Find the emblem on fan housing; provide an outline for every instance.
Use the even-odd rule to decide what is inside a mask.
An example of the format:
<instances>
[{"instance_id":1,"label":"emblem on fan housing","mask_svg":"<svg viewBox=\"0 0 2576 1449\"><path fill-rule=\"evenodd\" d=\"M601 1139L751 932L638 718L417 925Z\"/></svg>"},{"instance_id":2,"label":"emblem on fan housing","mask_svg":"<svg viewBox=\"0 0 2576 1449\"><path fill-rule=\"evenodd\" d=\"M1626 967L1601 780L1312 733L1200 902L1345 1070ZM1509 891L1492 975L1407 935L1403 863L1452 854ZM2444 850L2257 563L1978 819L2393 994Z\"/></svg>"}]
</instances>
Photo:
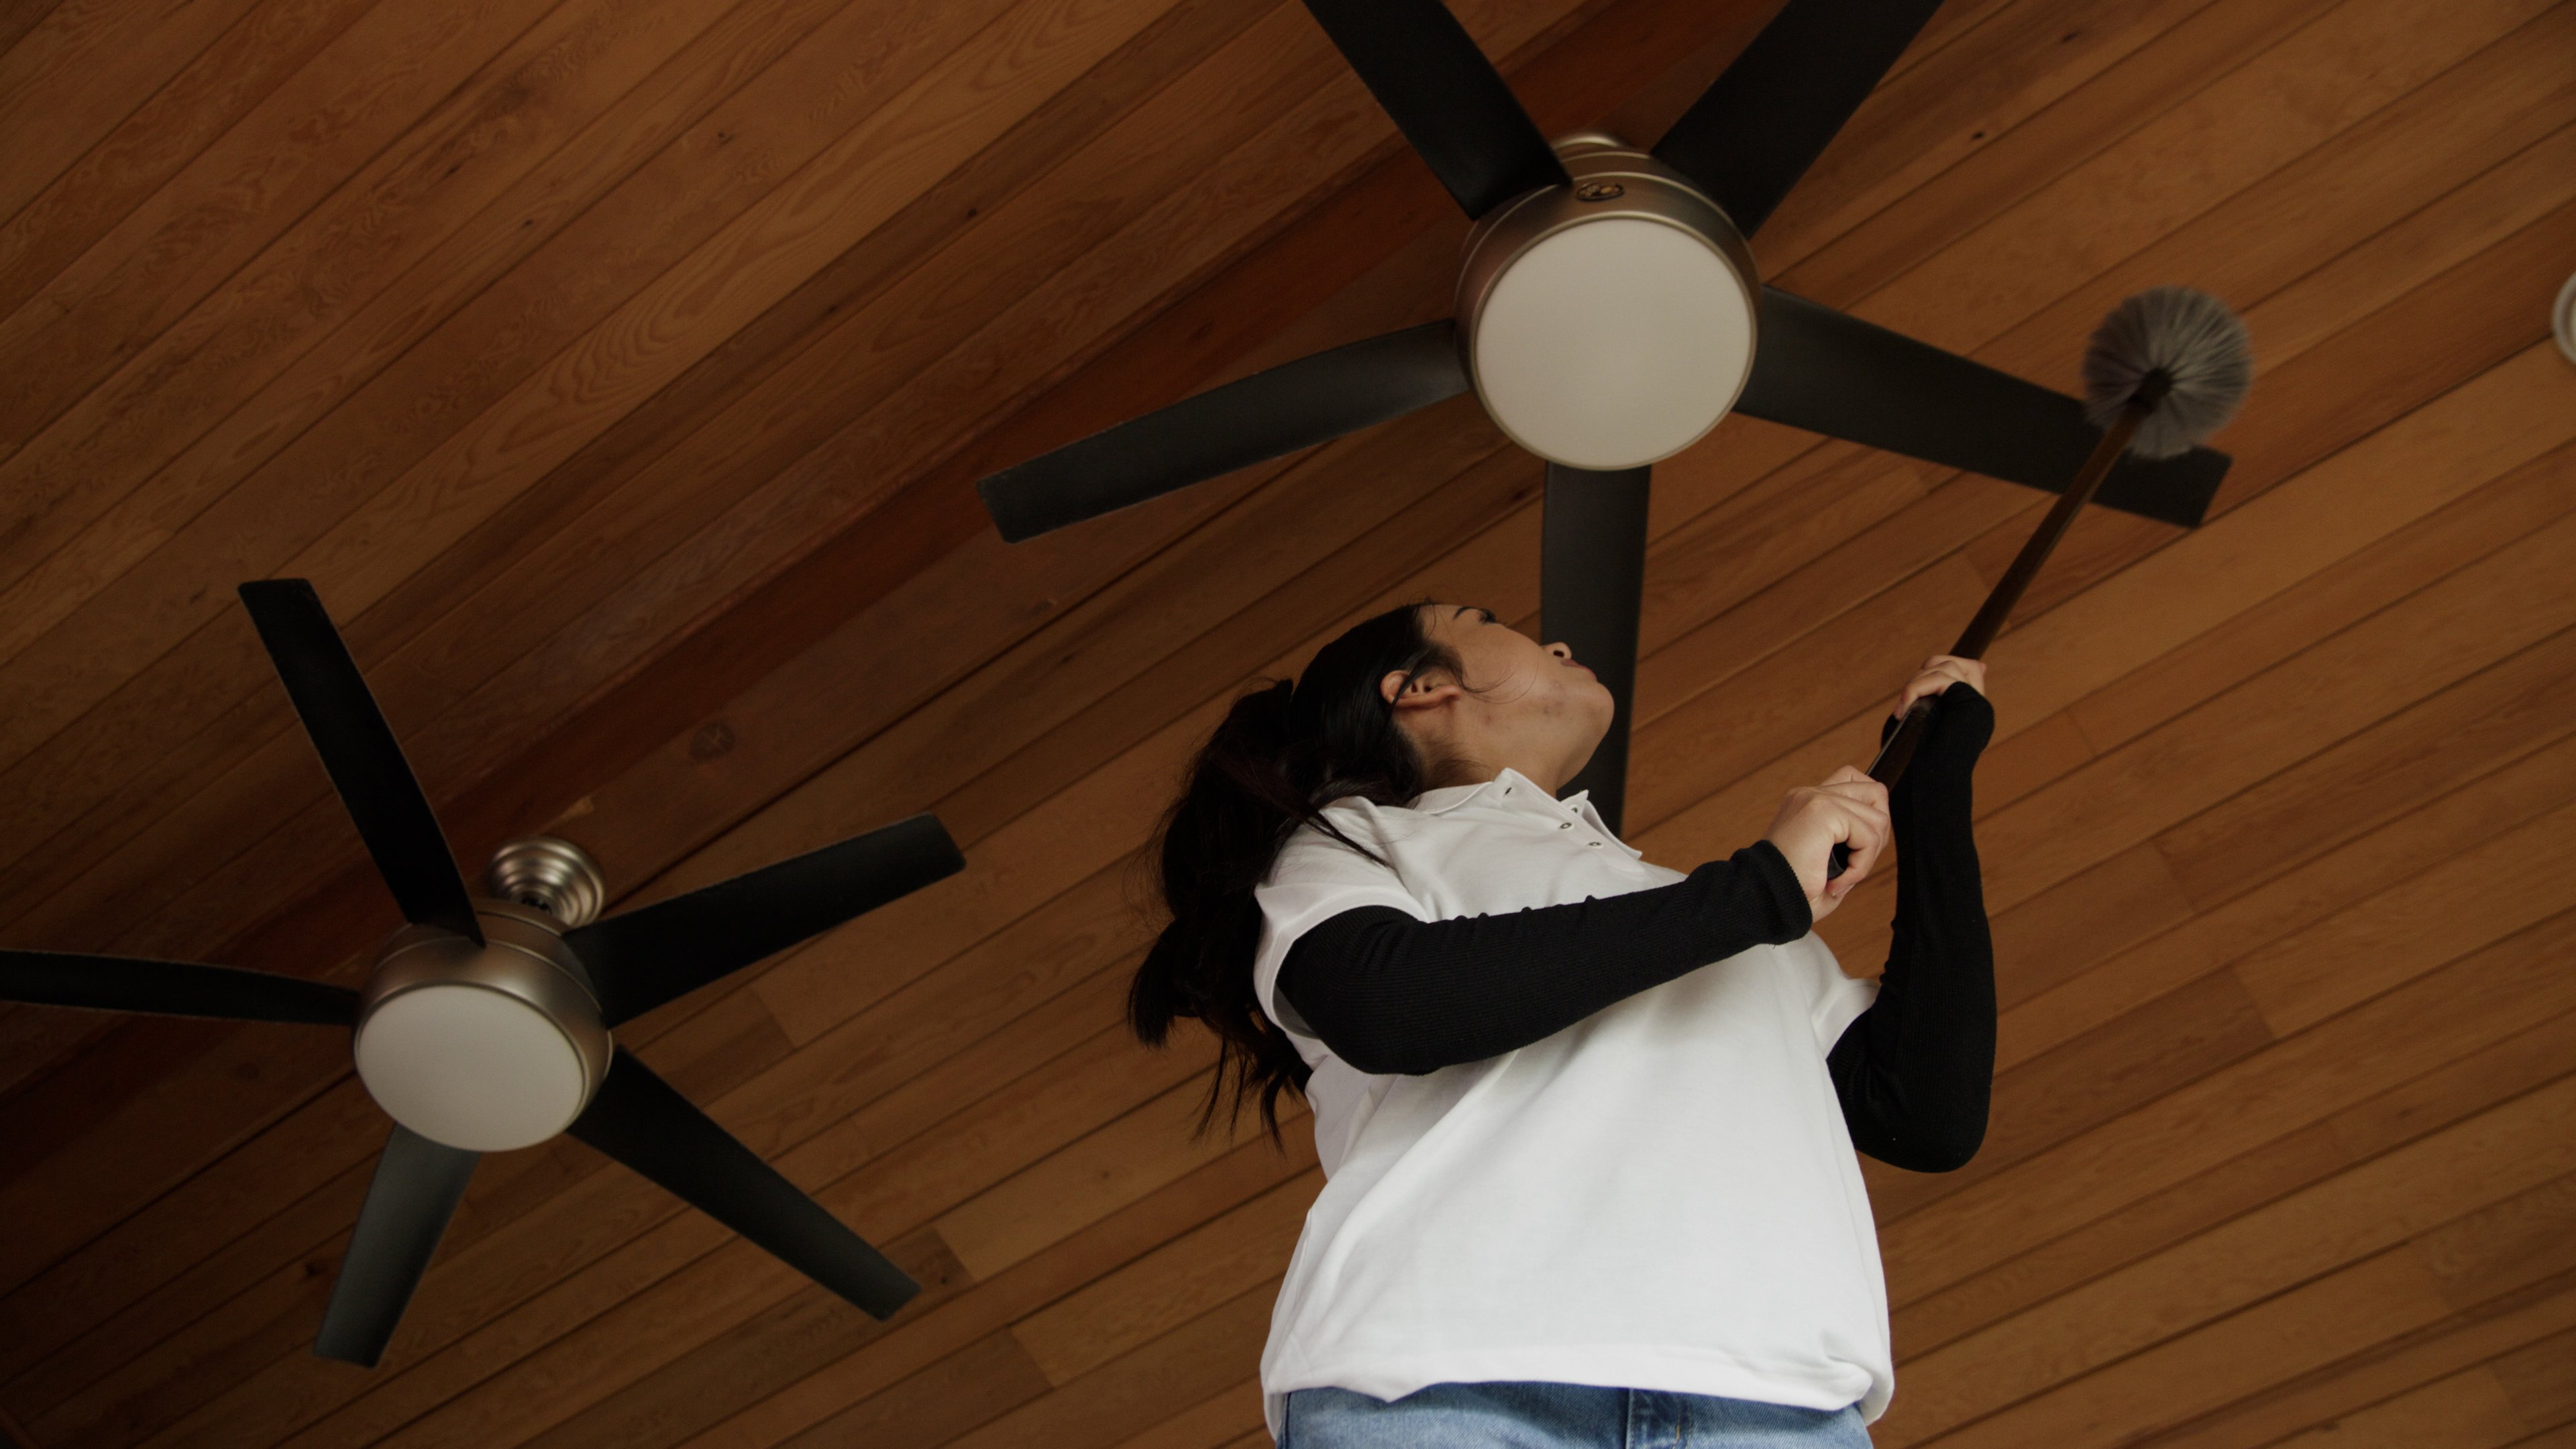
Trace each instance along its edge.
<instances>
[{"instance_id":1,"label":"emblem on fan housing","mask_svg":"<svg viewBox=\"0 0 2576 1449\"><path fill-rule=\"evenodd\" d=\"M1572 185L1542 187L1508 201L1476 223L1465 245L1455 309L1466 369L1488 412L1516 443L1557 463L1604 471L1642 466L1670 456L1704 435L1734 404L1751 370L1759 309L1759 286L1751 252L1721 209L1672 168L1606 134L1580 133L1554 143Z\"/></svg>"},{"instance_id":2,"label":"emblem on fan housing","mask_svg":"<svg viewBox=\"0 0 2576 1449\"><path fill-rule=\"evenodd\" d=\"M362 1084L389 1114L416 1134L447 1146L481 1152L529 1146L557 1135L578 1117L605 1077L613 1051L595 989L561 934L595 915L601 897L596 867L565 841L531 841L506 845L493 861L493 888L568 910L566 920L518 900L475 899L484 945L433 927L408 924L384 946L362 994L353 1048ZM531 888L526 880L531 855L561 883L556 889Z\"/></svg>"}]
</instances>

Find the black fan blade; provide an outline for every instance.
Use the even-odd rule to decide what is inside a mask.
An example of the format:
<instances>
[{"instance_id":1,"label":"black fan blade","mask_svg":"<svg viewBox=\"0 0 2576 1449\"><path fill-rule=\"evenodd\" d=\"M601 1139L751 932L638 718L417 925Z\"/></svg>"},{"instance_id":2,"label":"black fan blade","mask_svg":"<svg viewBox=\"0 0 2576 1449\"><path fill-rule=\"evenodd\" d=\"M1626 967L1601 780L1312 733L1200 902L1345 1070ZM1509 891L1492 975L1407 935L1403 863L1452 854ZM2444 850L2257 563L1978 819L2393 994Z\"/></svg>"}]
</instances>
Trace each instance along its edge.
<instances>
[{"instance_id":1,"label":"black fan blade","mask_svg":"<svg viewBox=\"0 0 2576 1449\"><path fill-rule=\"evenodd\" d=\"M1469 386L1450 322L1442 321L1361 341L1299 359L1216 388L988 476L976 486L1004 538L1015 543L1399 417L1462 392Z\"/></svg>"},{"instance_id":2,"label":"black fan blade","mask_svg":"<svg viewBox=\"0 0 2576 1449\"><path fill-rule=\"evenodd\" d=\"M70 953L0 950L0 1000L92 1009L276 1022L350 1025L356 1018L359 996L352 990L294 977L214 965Z\"/></svg>"},{"instance_id":3,"label":"black fan blade","mask_svg":"<svg viewBox=\"0 0 2576 1449\"><path fill-rule=\"evenodd\" d=\"M604 1019L613 1026L963 869L963 856L935 816L925 814L566 933L565 939L589 971L602 999Z\"/></svg>"},{"instance_id":4,"label":"black fan blade","mask_svg":"<svg viewBox=\"0 0 2576 1449\"><path fill-rule=\"evenodd\" d=\"M1589 789L1592 806L1615 833L1621 829L1646 555L1651 468L1594 472L1552 463L1548 466L1543 515L1541 629L1546 641L1568 643L1577 662L1588 666L1611 692L1616 708L1610 730L1566 790Z\"/></svg>"},{"instance_id":5,"label":"black fan blade","mask_svg":"<svg viewBox=\"0 0 2576 1449\"><path fill-rule=\"evenodd\" d=\"M2063 491L2101 436L2076 399L1772 288L1765 288L1754 368L1736 411L2054 493ZM2103 483L2095 501L2126 512L2187 527L2198 526L2232 460L2223 453L2200 447L2178 457L2157 460L2125 455Z\"/></svg>"},{"instance_id":6,"label":"black fan blade","mask_svg":"<svg viewBox=\"0 0 2576 1449\"><path fill-rule=\"evenodd\" d=\"M477 1153L444 1146L396 1125L380 1157L313 1349L318 1356L372 1368L378 1363L480 1159Z\"/></svg>"},{"instance_id":7,"label":"black fan blade","mask_svg":"<svg viewBox=\"0 0 2576 1449\"><path fill-rule=\"evenodd\" d=\"M406 920L483 940L467 890L429 804L345 644L310 583L300 578L245 582L238 590L334 785Z\"/></svg>"},{"instance_id":8,"label":"black fan blade","mask_svg":"<svg viewBox=\"0 0 2576 1449\"><path fill-rule=\"evenodd\" d=\"M1503 201L1538 186L1568 182L1559 159L1497 71L1441 0L1306 0L1311 13L1410 143L1470 218L1478 218Z\"/></svg>"},{"instance_id":9,"label":"black fan blade","mask_svg":"<svg viewBox=\"0 0 2576 1449\"><path fill-rule=\"evenodd\" d=\"M1745 236L1755 233L1939 7L1940 0L1791 0L1654 147L1654 155L1688 176L1716 201Z\"/></svg>"},{"instance_id":10,"label":"black fan blade","mask_svg":"<svg viewBox=\"0 0 2576 1449\"><path fill-rule=\"evenodd\" d=\"M920 1290L918 1283L712 1120L626 1050L618 1048L598 1094L568 1130L575 1137L659 1185L876 1318L885 1320Z\"/></svg>"}]
</instances>

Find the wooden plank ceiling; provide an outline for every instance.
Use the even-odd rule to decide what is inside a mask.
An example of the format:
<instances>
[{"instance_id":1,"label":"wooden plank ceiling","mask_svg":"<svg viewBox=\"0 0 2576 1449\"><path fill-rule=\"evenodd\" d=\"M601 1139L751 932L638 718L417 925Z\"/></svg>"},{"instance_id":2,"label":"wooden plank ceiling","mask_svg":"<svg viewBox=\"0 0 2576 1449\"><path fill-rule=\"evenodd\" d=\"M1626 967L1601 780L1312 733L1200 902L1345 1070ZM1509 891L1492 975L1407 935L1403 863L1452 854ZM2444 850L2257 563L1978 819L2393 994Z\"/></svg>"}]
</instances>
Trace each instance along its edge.
<instances>
[{"instance_id":1,"label":"wooden plank ceiling","mask_svg":"<svg viewBox=\"0 0 2576 1449\"><path fill-rule=\"evenodd\" d=\"M1129 856L1228 694L1386 602L1432 593L1535 621L1538 470L1465 402L1020 548L1000 544L965 486L978 473L1273 360L1442 313L1461 219L1290 0L11 0L0 43L0 940L220 960L349 982L394 919L230 592L243 578L310 575L344 626L467 863L537 827L579 840L633 903L928 808L967 846L968 873L638 1024L628 1042L930 1286L882 1327L569 1141L488 1160L380 1371L306 1351L384 1127L331 1032L0 1010L0 1412L26 1445L730 1446L1260 1444L1255 1365L1277 1279L1318 1181L1310 1141L1190 1140L1208 1043L1144 1052L1116 1024L1143 925ZM2196 532L2089 514L1993 657L2001 726L1979 793L2006 1014L1993 1134L1969 1170L1935 1178L1872 1169L1902 1365L1880 1445L2576 1444L2576 588L2576 372L2546 342L2547 303L2576 254L2576 5L2514 0L1952 0L1758 240L1765 273L1790 288L2062 388L2098 314L2144 284L2199 284L2246 312L2262 368L2214 520ZM1879 701L1962 621L2033 519L2038 495L1736 418L1659 472L1630 827L1652 857L1684 867L1749 839L1782 786L1862 755ZM1654 136L1765 18L1764 0L1473 0L1460 12L1546 127ZM1856 967L1883 944L1885 895L1831 922Z\"/></svg>"}]
</instances>

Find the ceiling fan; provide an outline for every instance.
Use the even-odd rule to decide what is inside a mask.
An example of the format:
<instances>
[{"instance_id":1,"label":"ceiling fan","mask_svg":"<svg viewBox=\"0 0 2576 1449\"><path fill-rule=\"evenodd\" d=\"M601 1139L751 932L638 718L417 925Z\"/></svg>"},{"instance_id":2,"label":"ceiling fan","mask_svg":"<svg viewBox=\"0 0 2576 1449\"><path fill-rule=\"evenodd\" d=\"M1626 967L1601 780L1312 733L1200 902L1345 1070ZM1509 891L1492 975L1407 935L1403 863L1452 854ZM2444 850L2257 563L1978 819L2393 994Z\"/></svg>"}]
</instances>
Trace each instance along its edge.
<instances>
[{"instance_id":1,"label":"ceiling fan","mask_svg":"<svg viewBox=\"0 0 2576 1449\"><path fill-rule=\"evenodd\" d=\"M983 478L977 489L1005 539L1016 542L1370 426L1472 390L1507 437L1548 461L1542 540L1542 611L1548 637L1569 643L1618 701L1611 731L1576 781L1615 830L1622 813L1652 464L1697 441L1730 410L2052 492L2062 490L2102 435L2079 401L1761 283L1747 242L1936 10L1940 0L1790 0L1650 151L1589 131L1548 142L1441 0L1306 0L1307 8L1470 219L1451 319L1347 344L1226 384ZM2108 506L2189 527L2199 524L2230 461L2224 454L2200 447L2171 458L2123 457L2097 495Z\"/></svg>"},{"instance_id":2,"label":"ceiling fan","mask_svg":"<svg viewBox=\"0 0 2576 1449\"><path fill-rule=\"evenodd\" d=\"M470 897L429 804L346 646L307 580L247 582L238 591L344 804L407 922L381 949L362 989L215 965L35 951L0 951L0 1000L100 1009L348 1027L360 1082L396 1122L372 1179L313 1349L320 1356L372 1367L378 1362L483 1152L525 1147L566 1132L652 1180L877 1318L886 1318L919 1290L917 1283L611 1039L612 1027L962 869L964 858L937 819L927 813L633 911L598 919L607 892L598 866L572 843L540 836L503 845L490 864L488 898Z\"/></svg>"}]
</instances>

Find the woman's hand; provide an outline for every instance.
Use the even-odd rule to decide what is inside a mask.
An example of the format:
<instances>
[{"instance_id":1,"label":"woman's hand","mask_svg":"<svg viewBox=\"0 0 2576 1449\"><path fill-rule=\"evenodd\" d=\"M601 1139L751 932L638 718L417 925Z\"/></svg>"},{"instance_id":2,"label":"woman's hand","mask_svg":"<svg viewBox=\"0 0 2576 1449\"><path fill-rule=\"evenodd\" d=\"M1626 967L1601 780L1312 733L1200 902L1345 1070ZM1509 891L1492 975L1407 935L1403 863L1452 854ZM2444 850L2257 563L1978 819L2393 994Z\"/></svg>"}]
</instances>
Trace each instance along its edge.
<instances>
[{"instance_id":1,"label":"woman's hand","mask_svg":"<svg viewBox=\"0 0 2576 1449\"><path fill-rule=\"evenodd\" d=\"M1857 769L1846 765L1818 786L1793 788L1788 792L1765 835L1783 855L1797 874L1815 922L1829 915L1852 888L1866 879L1889 838L1892 827L1887 789ZM1838 878L1827 880L1828 857L1836 843L1850 844L1850 867Z\"/></svg>"},{"instance_id":2,"label":"woman's hand","mask_svg":"<svg viewBox=\"0 0 2576 1449\"><path fill-rule=\"evenodd\" d=\"M1981 695L1985 693L1985 666L1981 660L1942 654L1927 659L1921 669L1900 692L1893 711L1894 717L1902 719L1916 699L1942 694L1953 682L1964 682Z\"/></svg>"}]
</instances>

